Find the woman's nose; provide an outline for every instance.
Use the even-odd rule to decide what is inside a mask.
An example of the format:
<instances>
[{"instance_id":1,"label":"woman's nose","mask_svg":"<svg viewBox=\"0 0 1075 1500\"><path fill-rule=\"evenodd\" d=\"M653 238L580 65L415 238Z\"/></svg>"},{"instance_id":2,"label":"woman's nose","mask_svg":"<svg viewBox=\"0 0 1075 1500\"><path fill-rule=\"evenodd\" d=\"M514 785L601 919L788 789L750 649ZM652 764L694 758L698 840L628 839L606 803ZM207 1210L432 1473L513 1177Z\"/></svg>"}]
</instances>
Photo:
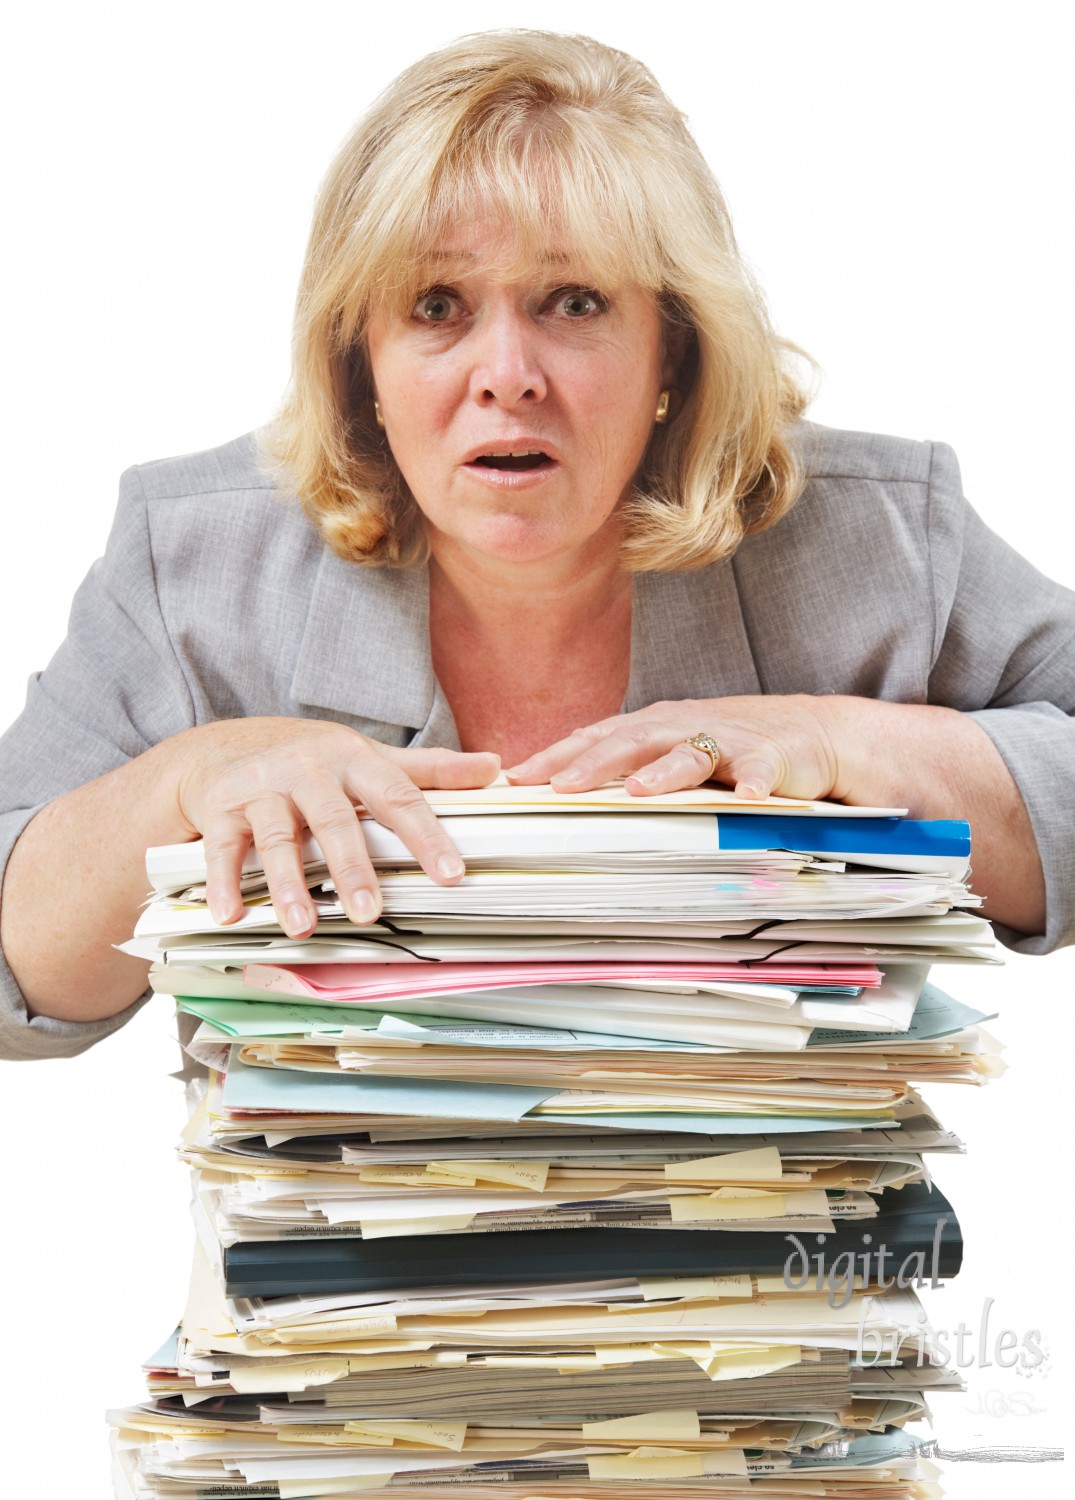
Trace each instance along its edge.
<instances>
[{"instance_id":1,"label":"woman's nose","mask_svg":"<svg viewBox=\"0 0 1075 1500\"><path fill-rule=\"evenodd\" d=\"M517 306L489 310L471 334L471 350L474 361L470 378L470 396L481 405L498 404L509 408L543 401L547 393L546 379L539 355L540 334L529 315Z\"/></svg>"}]
</instances>

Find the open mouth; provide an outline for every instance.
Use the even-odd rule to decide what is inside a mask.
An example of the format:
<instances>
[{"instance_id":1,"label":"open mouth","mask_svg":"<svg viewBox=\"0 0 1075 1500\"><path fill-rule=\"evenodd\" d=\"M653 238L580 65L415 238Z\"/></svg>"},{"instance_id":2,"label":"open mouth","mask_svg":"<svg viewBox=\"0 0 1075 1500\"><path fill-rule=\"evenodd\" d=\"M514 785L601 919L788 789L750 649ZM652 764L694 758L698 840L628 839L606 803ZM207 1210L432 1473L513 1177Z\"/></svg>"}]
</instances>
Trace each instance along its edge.
<instances>
[{"instance_id":1,"label":"open mouth","mask_svg":"<svg viewBox=\"0 0 1075 1500\"><path fill-rule=\"evenodd\" d=\"M551 466L554 461L542 451L528 451L516 453L488 454L479 456L472 462L486 468L511 472L527 472Z\"/></svg>"}]
</instances>

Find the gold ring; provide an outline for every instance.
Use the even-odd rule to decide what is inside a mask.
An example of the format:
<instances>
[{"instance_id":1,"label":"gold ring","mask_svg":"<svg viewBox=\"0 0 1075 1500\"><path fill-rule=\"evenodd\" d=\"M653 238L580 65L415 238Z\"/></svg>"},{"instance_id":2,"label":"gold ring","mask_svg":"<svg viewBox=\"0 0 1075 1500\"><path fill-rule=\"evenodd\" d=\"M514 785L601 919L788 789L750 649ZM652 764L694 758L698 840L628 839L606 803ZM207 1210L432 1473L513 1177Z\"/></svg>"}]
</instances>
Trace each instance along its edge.
<instances>
[{"instance_id":1,"label":"gold ring","mask_svg":"<svg viewBox=\"0 0 1075 1500\"><path fill-rule=\"evenodd\" d=\"M707 779L714 779L721 756L721 752L714 738L706 732L701 732L689 738L682 742L701 751L709 756L711 764Z\"/></svg>"}]
</instances>

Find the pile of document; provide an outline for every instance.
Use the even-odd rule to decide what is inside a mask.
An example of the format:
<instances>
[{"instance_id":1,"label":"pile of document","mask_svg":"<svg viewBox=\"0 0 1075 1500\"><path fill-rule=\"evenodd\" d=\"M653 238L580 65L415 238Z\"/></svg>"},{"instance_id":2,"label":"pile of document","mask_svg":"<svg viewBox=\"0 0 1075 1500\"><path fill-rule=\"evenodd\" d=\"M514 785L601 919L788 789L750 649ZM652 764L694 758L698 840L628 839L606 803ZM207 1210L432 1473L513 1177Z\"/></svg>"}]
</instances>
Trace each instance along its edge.
<instances>
[{"instance_id":1,"label":"pile of document","mask_svg":"<svg viewBox=\"0 0 1075 1500\"><path fill-rule=\"evenodd\" d=\"M933 1496L936 1471L906 1425L928 1414L927 1395L959 1385L940 1357L916 1289L956 1274L963 1251L957 1217L928 1174L926 1157L963 1149L916 1091L921 1082L984 1083L1002 1068L982 1015L929 981L930 965L993 962L991 928L973 912L966 823L909 821L900 811L769 800L751 805L714 789L636 800L617 787L575 796L501 785L479 792L428 793L468 865L460 886L435 886L391 832L362 818L386 907L373 928L349 923L316 844L303 851L319 923L312 937L293 942L279 929L255 854L243 868L244 916L223 929L207 913L200 843L150 850L151 899L126 950L153 960L153 988L175 996L194 1075L182 1152L192 1171L198 1249L181 1326L147 1364L148 1401L113 1414L116 1491L123 1496L341 1497L407 1490L527 1499L717 1495Z\"/></svg>"}]
</instances>

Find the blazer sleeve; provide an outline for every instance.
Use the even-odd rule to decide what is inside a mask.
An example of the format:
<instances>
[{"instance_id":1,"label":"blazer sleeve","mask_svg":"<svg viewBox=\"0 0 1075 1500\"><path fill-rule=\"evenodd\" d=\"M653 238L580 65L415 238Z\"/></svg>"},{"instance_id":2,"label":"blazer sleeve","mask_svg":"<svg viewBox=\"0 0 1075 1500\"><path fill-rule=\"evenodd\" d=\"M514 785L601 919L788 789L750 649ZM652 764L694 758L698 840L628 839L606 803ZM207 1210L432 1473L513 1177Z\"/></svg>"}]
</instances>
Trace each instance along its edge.
<instances>
[{"instance_id":1,"label":"blazer sleeve","mask_svg":"<svg viewBox=\"0 0 1075 1500\"><path fill-rule=\"evenodd\" d=\"M0 740L0 879L23 828L42 807L64 793L127 762L162 739L194 724L193 700L158 606L148 512L137 469L122 476L118 509L104 556L93 565L74 598L67 636L45 671L31 676L24 711ZM68 1022L43 1016L28 1018L21 993L0 951L0 1057L19 1059L74 1056L118 1028L140 1008L145 996L114 1017L89 1023ZM57 892L57 920L61 920L63 892ZM99 854L107 861L107 846Z\"/></svg>"},{"instance_id":2,"label":"blazer sleeve","mask_svg":"<svg viewBox=\"0 0 1075 1500\"><path fill-rule=\"evenodd\" d=\"M1011 949L1040 954L1075 940L1075 593L1045 577L985 525L962 496L958 464L950 448L935 444L929 486L929 536L934 585L935 625L934 658L929 683L929 701L966 710L990 738L1015 780L1031 820L1046 880L1047 924L1044 934L1027 937L998 924L997 934Z\"/></svg>"}]
</instances>

